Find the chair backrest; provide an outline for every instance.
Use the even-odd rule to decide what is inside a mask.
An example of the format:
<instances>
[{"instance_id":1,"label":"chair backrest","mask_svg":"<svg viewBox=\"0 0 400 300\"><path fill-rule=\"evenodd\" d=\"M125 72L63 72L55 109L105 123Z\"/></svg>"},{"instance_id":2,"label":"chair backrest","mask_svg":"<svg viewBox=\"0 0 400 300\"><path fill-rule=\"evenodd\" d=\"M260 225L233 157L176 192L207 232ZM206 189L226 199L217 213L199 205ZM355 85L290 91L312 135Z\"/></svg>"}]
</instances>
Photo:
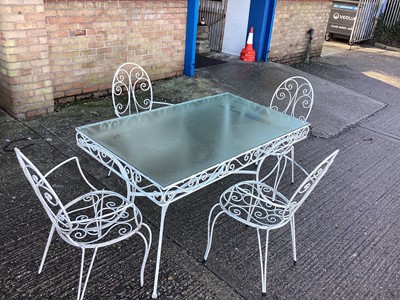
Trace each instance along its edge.
<instances>
[{"instance_id":1,"label":"chair backrest","mask_svg":"<svg viewBox=\"0 0 400 300\"><path fill-rule=\"evenodd\" d=\"M296 190L290 199L290 204L288 207L290 211L291 216L304 202L322 178L329 168L333 162L339 151L340 150L336 150L326 158L311 172L310 172L306 178L300 185Z\"/></svg>"},{"instance_id":2,"label":"chair backrest","mask_svg":"<svg viewBox=\"0 0 400 300\"><path fill-rule=\"evenodd\" d=\"M310 82L306 78L299 76L295 76L287 79L283 82L280 85L276 90L271 100L270 105L271 109L277 110L303 120L307 120L311 111L313 103L314 94L312 86Z\"/></svg>"},{"instance_id":3,"label":"chair backrest","mask_svg":"<svg viewBox=\"0 0 400 300\"><path fill-rule=\"evenodd\" d=\"M118 67L114 75L112 85L112 97L115 114L119 117L133 113L138 113L142 111L151 110L153 103L153 95L151 81L145 70L137 64L131 62L127 62Z\"/></svg>"},{"instance_id":4,"label":"chair backrest","mask_svg":"<svg viewBox=\"0 0 400 300\"><path fill-rule=\"evenodd\" d=\"M60 230L64 231L68 231L72 227L71 222L65 209L58 196L49 183L45 177L35 166L18 148L14 148L20 165L25 175L43 206L48 216L51 220L54 225Z\"/></svg>"}]
</instances>

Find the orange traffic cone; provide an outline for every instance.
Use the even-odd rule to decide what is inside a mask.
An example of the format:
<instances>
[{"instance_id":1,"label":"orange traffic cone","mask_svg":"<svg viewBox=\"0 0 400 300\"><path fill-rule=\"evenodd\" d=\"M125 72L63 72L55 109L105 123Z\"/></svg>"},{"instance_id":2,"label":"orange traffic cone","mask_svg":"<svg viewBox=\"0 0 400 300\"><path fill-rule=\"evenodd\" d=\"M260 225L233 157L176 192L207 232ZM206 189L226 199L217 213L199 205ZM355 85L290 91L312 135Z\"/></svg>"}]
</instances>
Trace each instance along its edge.
<instances>
[{"instance_id":1,"label":"orange traffic cone","mask_svg":"<svg viewBox=\"0 0 400 300\"><path fill-rule=\"evenodd\" d=\"M255 51L253 47L253 27L251 27L250 30L246 45L242 50L240 55L240 59L243 61L250 62L254 62L255 60L255 55L256 55Z\"/></svg>"}]
</instances>

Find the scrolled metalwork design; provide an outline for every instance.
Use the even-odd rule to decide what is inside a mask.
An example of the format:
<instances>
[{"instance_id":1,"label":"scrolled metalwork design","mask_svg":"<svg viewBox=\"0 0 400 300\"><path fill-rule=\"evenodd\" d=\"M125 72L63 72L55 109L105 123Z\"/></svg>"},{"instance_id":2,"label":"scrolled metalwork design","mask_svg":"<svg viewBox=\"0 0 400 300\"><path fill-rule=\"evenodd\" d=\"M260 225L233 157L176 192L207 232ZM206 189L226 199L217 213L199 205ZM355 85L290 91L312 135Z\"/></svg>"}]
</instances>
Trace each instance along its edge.
<instances>
[{"instance_id":1,"label":"scrolled metalwork design","mask_svg":"<svg viewBox=\"0 0 400 300\"><path fill-rule=\"evenodd\" d=\"M85 135L78 133L77 132L76 138L78 146L79 146L83 149L89 154L94 157L104 165L110 167L108 168L113 168L114 163L111 155L103 150L101 147L99 147L97 143L93 143L93 141L85 136Z\"/></svg>"},{"instance_id":2,"label":"scrolled metalwork design","mask_svg":"<svg viewBox=\"0 0 400 300\"><path fill-rule=\"evenodd\" d=\"M290 199L278 191L278 189L258 180L244 181L236 184L226 190L221 196L218 203L214 205L210 211L208 220L207 241L207 245L203 260L205 261L208 257L213 239L214 227L219 216L226 214L242 223L257 228L258 245L260 256L260 262L262 282L262 292L266 293L266 279L269 237L270 230L279 228L289 223L292 237L293 256L293 260L297 261L296 247L294 215L296 211L309 195L319 181L327 171L338 153L338 149L319 164L311 173L308 173L301 167L308 176L299 186ZM261 230L265 231L265 244L263 245L261 237ZM215 214L216 209L221 210Z\"/></svg>"},{"instance_id":3,"label":"scrolled metalwork design","mask_svg":"<svg viewBox=\"0 0 400 300\"><path fill-rule=\"evenodd\" d=\"M291 207L294 213L307 198L324 175L330 167L339 151L340 150L336 150L319 164L313 171L309 173L306 179L302 182L293 195L290 200L292 207Z\"/></svg>"},{"instance_id":4,"label":"scrolled metalwork design","mask_svg":"<svg viewBox=\"0 0 400 300\"><path fill-rule=\"evenodd\" d=\"M41 273L55 230L63 240L72 245L82 249L82 253L79 282L78 299L83 299L89 277L98 248L110 245L127 238L134 234L138 234L144 240L145 251L140 272L140 284L144 285L144 271L152 240L152 234L150 228L143 222L141 212L129 199L113 191L97 190L87 179L84 174L77 158L73 157L62 162L43 175L19 149L14 148L21 167L26 177L30 183L52 222L52 225L39 269L39 273ZM59 198L47 180L48 176L69 162L75 162L82 179L92 191L76 198L64 205ZM86 275L86 279L82 288L82 283L85 260L85 252L87 248L94 248L92 259ZM140 231L143 227L148 232L147 237Z\"/></svg>"},{"instance_id":5,"label":"scrolled metalwork design","mask_svg":"<svg viewBox=\"0 0 400 300\"><path fill-rule=\"evenodd\" d=\"M197 190L218 180L247 167L261 160L267 156L279 153L288 146L306 138L309 132L309 127L305 126L267 143L228 160L220 163L208 169L193 175L175 184L165 187L161 186L134 168L117 157L81 132L78 131L76 137L77 145L101 163L111 169L118 175L132 185L135 190L142 195L147 197L158 205L163 205L177 200Z\"/></svg>"},{"instance_id":6,"label":"scrolled metalwork design","mask_svg":"<svg viewBox=\"0 0 400 300\"><path fill-rule=\"evenodd\" d=\"M142 222L142 216L139 210L130 202L124 197L116 193L109 191L94 191L81 196L65 206L68 215L72 225L70 228L62 230L62 234L72 243L77 242L82 246L86 247L99 246L103 244L107 244L109 240L117 239L128 234L138 231Z\"/></svg>"},{"instance_id":7,"label":"scrolled metalwork design","mask_svg":"<svg viewBox=\"0 0 400 300\"><path fill-rule=\"evenodd\" d=\"M276 192L276 190L269 186L260 182L254 181L244 181L229 188L220 196L220 205L223 211L232 217L239 220L244 223L250 225L256 225L260 228L276 225L289 219L290 214L286 208L289 202L289 200L281 194Z\"/></svg>"},{"instance_id":8,"label":"scrolled metalwork design","mask_svg":"<svg viewBox=\"0 0 400 300\"><path fill-rule=\"evenodd\" d=\"M306 78L299 76L295 76L287 79L283 82L280 85L276 90L271 100L270 105L271 108L282 112L298 118L302 120L307 120L313 105L314 92L311 84Z\"/></svg>"},{"instance_id":9,"label":"scrolled metalwork design","mask_svg":"<svg viewBox=\"0 0 400 300\"><path fill-rule=\"evenodd\" d=\"M116 71L113 78L112 87L112 97L115 113L118 117L129 114L152 109L153 99L153 95L151 81L145 70L137 64L129 62L121 65Z\"/></svg>"},{"instance_id":10,"label":"scrolled metalwork design","mask_svg":"<svg viewBox=\"0 0 400 300\"><path fill-rule=\"evenodd\" d=\"M61 166L74 158L68 160L60 164L44 175L35 167L31 161L18 150L16 150L18 159L23 170L45 210L61 237L71 244L76 245L78 242L80 246L89 247L98 247L106 244L111 240L119 239L119 235L133 234L139 229L142 222L142 217L140 212L133 203L128 201L128 199L112 191L101 190L99 191L89 184L94 191L85 194L64 205L47 180L46 177ZM84 180L87 181L83 174L79 164L78 168ZM102 153L97 151L98 157L105 157Z\"/></svg>"},{"instance_id":11,"label":"scrolled metalwork design","mask_svg":"<svg viewBox=\"0 0 400 300\"><path fill-rule=\"evenodd\" d=\"M58 224L59 228L63 229L71 227L71 222L58 196L55 192L46 178L32 163L29 159L18 150L16 150L18 159L24 173L34 190L36 195L39 199L43 206L46 212L49 217L54 223Z\"/></svg>"},{"instance_id":12,"label":"scrolled metalwork design","mask_svg":"<svg viewBox=\"0 0 400 300\"><path fill-rule=\"evenodd\" d=\"M337 150L325 159L311 172L307 176L290 198L290 199L278 191L277 188L260 181L244 181L236 184L224 191L220 198L219 203L220 208L227 214L245 224L256 227L260 229L270 229L282 226L289 222L296 211L310 194L333 162L339 150Z\"/></svg>"}]
</instances>

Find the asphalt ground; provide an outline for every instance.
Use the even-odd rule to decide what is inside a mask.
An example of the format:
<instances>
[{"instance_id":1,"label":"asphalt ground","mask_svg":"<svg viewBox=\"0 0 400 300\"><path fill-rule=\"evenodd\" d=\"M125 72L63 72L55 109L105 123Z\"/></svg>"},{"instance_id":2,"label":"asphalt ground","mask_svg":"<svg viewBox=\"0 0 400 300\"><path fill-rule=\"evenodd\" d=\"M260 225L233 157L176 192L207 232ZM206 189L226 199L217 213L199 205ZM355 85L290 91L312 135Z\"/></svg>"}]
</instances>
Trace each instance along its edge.
<instances>
[{"instance_id":1,"label":"asphalt ground","mask_svg":"<svg viewBox=\"0 0 400 300\"><path fill-rule=\"evenodd\" d=\"M281 81L289 76L304 75L313 85L315 93L314 106L309 119L312 125L312 133L308 139L296 145L296 159L309 171L337 148L340 152L331 168L304 205L296 212L296 226L298 262L293 266L289 226L271 232L270 241L266 297L261 297L260 267L256 231L228 218L221 218L216 226L214 241L207 264L201 264L206 244L208 212L223 191L244 177L230 176L171 205L167 215L159 284L159 299L400 299L400 293L400 150L400 89L397 83L400 79L400 53L368 47L353 47L333 42L321 58L290 67L272 63L245 63L238 61L198 69L194 78L180 77L154 83L156 100L176 103L221 92L231 92L265 105ZM81 250L68 245L58 237L54 238L42 274L37 273L51 224L19 167L13 148L18 147L44 172L70 156L78 156L89 179L96 185L124 193L126 185L116 176L107 177L107 171L75 145L75 127L113 117L111 98L102 98L60 106L54 114L17 121L0 110L0 183L0 213L2 242L0 248L1 299L76 299ZM138 199L137 204L153 232L153 245L146 268L144 288L139 286L139 270L144 248L141 239L135 236L121 243L99 250L84 299L150 299L153 284L160 209L147 199ZM85 191L71 167L54 179L63 199ZM293 188L287 179L281 184L284 191Z\"/></svg>"}]
</instances>

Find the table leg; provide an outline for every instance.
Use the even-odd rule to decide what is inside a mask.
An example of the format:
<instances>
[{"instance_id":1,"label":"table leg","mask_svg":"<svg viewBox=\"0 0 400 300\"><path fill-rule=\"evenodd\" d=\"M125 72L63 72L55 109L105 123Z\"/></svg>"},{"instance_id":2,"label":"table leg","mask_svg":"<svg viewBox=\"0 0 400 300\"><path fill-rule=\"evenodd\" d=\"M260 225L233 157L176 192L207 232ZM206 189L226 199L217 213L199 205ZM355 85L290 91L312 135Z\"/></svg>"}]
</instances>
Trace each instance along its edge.
<instances>
[{"instance_id":1,"label":"table leg","mask_svg":"<svg viewBox=\"0 0 400 300\"><path fill-rule=\"evenodd\" d=\"M162 206L161 211L160 223L159 238L157 254L155 275L153 291L152 296L153 300L157 298L157 296L158 279L160 264L161 256L162 244L164 225L164 223L167 210L169 205L164 205L166 206Z\"/></svg>"}]
</instances>

